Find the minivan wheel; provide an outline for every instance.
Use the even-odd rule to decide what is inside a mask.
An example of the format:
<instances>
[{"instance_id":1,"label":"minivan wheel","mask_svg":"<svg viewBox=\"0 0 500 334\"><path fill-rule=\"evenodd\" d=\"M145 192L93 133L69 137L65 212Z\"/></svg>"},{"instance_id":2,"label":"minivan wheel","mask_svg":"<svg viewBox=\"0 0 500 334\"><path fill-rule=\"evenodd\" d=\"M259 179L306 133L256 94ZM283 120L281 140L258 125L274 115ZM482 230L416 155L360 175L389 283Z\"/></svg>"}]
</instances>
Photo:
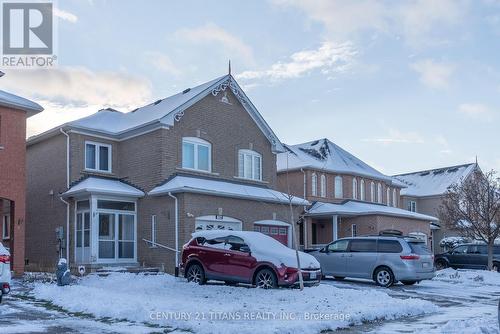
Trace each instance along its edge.
<instances>
[{"instance_id":1,"label":"minivan wheel","mask_svg":"<svg viewBox=\"0 0 500 334\"><path fill-rule=\"evenodd\" d=\"M392 272L389 268L385 267L381 267L376 270L374 275L374 279L377 284L378 285L384 287L389 287L393 285L394 283L394 276Z\"/></svg>"},{"instance_id":2,"label":"minivan wheel","mask_svg":"<svg viewBox=\"0 0 500 334\"><path fill-rule=\"evenodd\" d=\"M401 283L403 283L405 285L413 285L418 282L416 281L401 281Z\"/></svg>"},{"instance_id":3,"label":"minivan wheel","mask_svg":"<svg viewBox=\"0 0 500 334\"><path fill-rule=\"evenodd\" d=\"M262 269L256 275L254 283L257 288L269 289L273 289L277 288L277 282L276 275L269 269Z\"/></svg>"},{"instance_id":4,"label":"minivan wheel","mask_svg":"<svg viewBox=\"0 0 500 334\"><path fill-rule=\"evenodd\" d=\"M447 268L448 267L448 263L447 265L446 261L442 260L438 260L437 262L436 260L435 267L436 265L436 270L442 270Z\"/></svg>"},{"instance_id":5,"label":"minivan wheel","mask_svg":"<svg viewBox=\"0 0 500 334\"><path fill-rule=\"evenodd\" d=\"M205 283L205 274L202 266L198 264L192 264L188 269L186 275L188 282L193 282L202 285Z\"/></svg>"}]
</instances>

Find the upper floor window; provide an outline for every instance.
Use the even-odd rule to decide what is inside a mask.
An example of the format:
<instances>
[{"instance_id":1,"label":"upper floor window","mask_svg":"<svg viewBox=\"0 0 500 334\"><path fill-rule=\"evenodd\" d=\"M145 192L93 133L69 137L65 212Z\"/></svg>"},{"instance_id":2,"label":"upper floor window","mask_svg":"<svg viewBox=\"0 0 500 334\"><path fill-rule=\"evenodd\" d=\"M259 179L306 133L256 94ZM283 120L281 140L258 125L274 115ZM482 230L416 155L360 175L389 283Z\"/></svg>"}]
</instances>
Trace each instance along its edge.
<instances>
[{"instance_id":1,"label":"upper floor window","mask_svg":"<svg viewBox=\"0 0 500 334\"><path fill-rule=\"evenodd\" d=\"M105 172L111 172L111 167L112 147L110 146L112 145L86 141L85 144L85 169L89 170Z\"/></svg>"},{"instance_id":2,"label":"upper floor window","mask_svg":"<svg viewBox=\"0 0 500 334\"><path fill-rule=\"evenodd\" d=\"M393 193L392 194L393 198L392 203L394 207L397 207L398 205L397 197L397 193L396 189L393 189Z\"/></svg>"},{"instance_id":3,"label":"upper floor window","mask_svg":"<svg viewBox=\"0 0 500 334\"><path fill-rule=\"evenodd\" d=\"M211 171L211 144L206 141L199 138L191 137L185 137L182 141L182 167L185 168L192 169L209 172Z\"/></svg>"},{"instance_id":4,"label":"upper floor window","mask_svg":"<svg viewBox=\"0 0 500 334\"><path fill-rule=\"evenodd\" d=\"M335 198L343 198L343 181L341 176L336 176L335 179L335 187L334 192Z\"/></svg>"},{"instance_id":5,"label":"upper floor window","mask_svg":"<svg viewBox=\"0 0 500 334\"><path fill-rule=\"evenodd\" d=\"M312 196L317 196L317 175L314 173L313 172L311 179L311 188L312 186L311 192Z\"/></svg>"},{"instance_id":6,"label":"upper floor window","mask_svg":"<svg viewBox=\"0 0 500 334\"><path fill-rule=\"evenodd\" d=\"M378 183L377 188L377 201L378 203L382 203L383 199L382 201L382 187L381 183Z\"/></svg>"},{"instance_id":7,"label":"upper floor window","mask_svg":"<svg viewBox=\"0 0 500 334\"><path fill-rule=\"evenodd\" d=\"M370 196L371 196L370 198L371 202L375 202L376 201L375 196L375 185L373 181L372 180L370 187Z\"/></svg>"},{"instance_id":8,"label":"upper floor window","mask_svg":"<svg viewBox=\"0 0 500 334\"><path fill-rule=\"evenodd\" d=\"M386 192L386 203L389 207L390 205L390 189L391 188L387 187Z\"/></svg>"},{"instance_id":9,"label":"upper floor window","mask_svg":"<svg viewBox=\"0 0 500 334\"><path fill-rule=\"evenodd\" d=\"M242 178L257 180L262 180L262 156L258 153L254 151L250 150L243 149L238 151L238 176Z\"/></svg>"},{"instance_id":10,"label":"upper floor window","mask_svg":"<svg viewBox=\"0 0 500 334\"><path fill-rule=\"evenodd\" d=\"M353 178L352 183L352 197L353 199L357 199L357 179L355 178Z\"/></svg>"},{"instance_id":11,"label":"upper floor window","mask_svg":"<svg viewBox=\"0 0 500 334\"><path fill-rule=\"evenodd\" d=\"M410 201L412 200L408 201L408 211L415 212L416 212L417 204L416 206L416 201Z\"/></svg>"},{"instance_id":12,"label":"upper floor window","mask_svg":"<svg viewBox=\"0 0 500 334\"><path fill-rule=\"evenodd\" d=\"M326 177L323 173L320 178L320 196L322 197L326 197Z\"/></svg>"},{"instance_id":13,"label":"upper floor window","mask_svg":"<svg viewBox=\"0 0 500 334\"><path fill-rule=\"evenodd\" d=\"M365 181L362 179L360 182L360 199L363 201L365 201Z\"/></svg>"},{"instance_id":14,"label":"upper floor window","mask_svg":"<svg viewBox=\"0 0 500 334\"><path fill-rule=\"evenodd\" d=\"M10 215L6 215L8 214L2 216L2 239L5 240L10 238Z\"/></svg>"}]
</instances>

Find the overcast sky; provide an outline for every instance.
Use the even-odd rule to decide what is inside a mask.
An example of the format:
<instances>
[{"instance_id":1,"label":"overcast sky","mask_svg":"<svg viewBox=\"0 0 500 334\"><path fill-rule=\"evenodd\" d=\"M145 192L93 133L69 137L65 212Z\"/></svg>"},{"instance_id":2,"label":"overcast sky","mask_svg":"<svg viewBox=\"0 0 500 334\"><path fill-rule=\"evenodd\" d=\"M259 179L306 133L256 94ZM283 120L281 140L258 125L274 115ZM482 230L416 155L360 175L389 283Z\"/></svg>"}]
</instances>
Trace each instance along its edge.
<instances>
[{"instance_id":1,"label":"overcast sky","mask_svg":"<svg viewBox=\"0 0 500 334\"><path fill-rule=\"evenodd\" d=\"M0 79L0 88L38 101L47 110L28 121L29 136L57 125L89 114L108 106L127 111L226 74L228 59L232 61L233 74L283 143L294 144L326 137L384 173L391 174L472 162L477 155L482 169L500 168L500 0L459 1L435 0L409 1L296 1L292 0L256 1L70 1L58 1L58 67L50 70L4 70L7 75Z\"/></svg>"}]
</instances>

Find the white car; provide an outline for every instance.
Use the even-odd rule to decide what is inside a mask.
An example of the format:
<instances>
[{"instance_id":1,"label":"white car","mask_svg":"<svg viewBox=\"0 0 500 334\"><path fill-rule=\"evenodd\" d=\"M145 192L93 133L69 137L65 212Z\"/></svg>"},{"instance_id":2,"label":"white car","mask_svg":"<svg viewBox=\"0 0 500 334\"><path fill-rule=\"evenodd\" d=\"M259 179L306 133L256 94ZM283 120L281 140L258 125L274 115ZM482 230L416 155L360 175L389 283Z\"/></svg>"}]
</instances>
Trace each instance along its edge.
<instances>
[{"instance_id":1,"label":"white car","mask_svg":"<svg viewBox=\"0 0 500 334\"><path fill-rule=\"evenodd\" d=\"M0 242L0 302L1 304L3 294L8 294L10 291L11 278L10 263L10 253Z\"/></svg>"}]
</instances>

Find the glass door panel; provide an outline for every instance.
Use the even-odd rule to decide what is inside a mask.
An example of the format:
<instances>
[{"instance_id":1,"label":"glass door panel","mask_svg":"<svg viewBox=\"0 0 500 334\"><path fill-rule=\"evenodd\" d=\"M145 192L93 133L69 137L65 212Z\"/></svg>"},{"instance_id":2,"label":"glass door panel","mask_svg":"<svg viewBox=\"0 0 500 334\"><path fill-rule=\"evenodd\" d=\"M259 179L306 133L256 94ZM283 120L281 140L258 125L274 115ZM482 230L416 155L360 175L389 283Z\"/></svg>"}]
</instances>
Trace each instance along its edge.
<instances>
[{"instance_id":1,"label":"glass door panel","mask_svg":"<svg viewBox=\"0 0 500 334\"><path fill-rule=\"evenodd\" d=\"M104 259L115 259L115 215L108 213L99 213L99 245L98 254L99 258Z\"/></svg>"},{"instance_id":2,"label":"glass door panel","mask_svg":"<svg viewBox=\"0 0 500 334\"><path fill-rule=\"evenodd\" d=\"M118 227L119 234L118 237L118 258L123 259L134 259L134 254L135 236L134 215L124 214L119 214Z\"/></svg>"}]
</instances>

